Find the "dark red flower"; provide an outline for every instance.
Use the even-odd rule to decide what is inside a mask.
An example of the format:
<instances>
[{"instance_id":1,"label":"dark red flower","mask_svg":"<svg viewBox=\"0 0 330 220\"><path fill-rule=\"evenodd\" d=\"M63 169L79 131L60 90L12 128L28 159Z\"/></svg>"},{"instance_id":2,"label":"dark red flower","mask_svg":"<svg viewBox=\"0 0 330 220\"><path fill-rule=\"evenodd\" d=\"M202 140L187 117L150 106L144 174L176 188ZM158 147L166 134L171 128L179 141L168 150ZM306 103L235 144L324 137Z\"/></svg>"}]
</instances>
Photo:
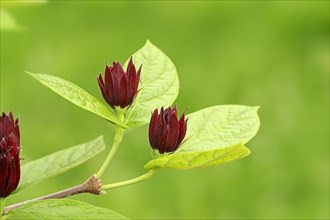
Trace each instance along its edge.
<instances>
[{"instance_id":1,"label":"dark red flower","mask_svg":"<svg viewBox=\"0 0 330 220\"><path fill-rule=\"evenodd\" d=\"M20 149L20 134L18 122L18 119L14 120L12 113L10 112L8 116L3 112L0 118L0 141L1 139L0 146L0 198L4 198L6 197L17 188L20 178L20 161L19 157Z\"/></svg>"},{"instance_id":2,"label":"dark red flower","mask_svg":"<svg viewBox=\"0 0 330 220\"><path fill-rule=\"evenodd\" d=\"M153 149L158 149L159 153L172 152L176 150L183 140L185 136L187 128L187 118L186 121L184 112L180 118L178 119L176 106L172 110L169 106L165 111L162 107L159 115L158 113L158 109L155 109L152 115L151 120L149 126L149 140L150 144Z\"/></svg>"},{"instance_id":3,"label":"dark red flower","mask_svg":"<svg viewBox=\"0 0 330 220\"><path fill-rule=\"evenodd\" d=\"M131 57L129 62L125 73L122 66L119 62L113 62L113 65L110 67L106 64L104 82L101 73L97 79L102 95L105 100L113 109L117 106L124 108L132 104L133 100L137 93L140 76L141 69L142 65L140 67L137 72Z\"/></svg>"}]
</instances>

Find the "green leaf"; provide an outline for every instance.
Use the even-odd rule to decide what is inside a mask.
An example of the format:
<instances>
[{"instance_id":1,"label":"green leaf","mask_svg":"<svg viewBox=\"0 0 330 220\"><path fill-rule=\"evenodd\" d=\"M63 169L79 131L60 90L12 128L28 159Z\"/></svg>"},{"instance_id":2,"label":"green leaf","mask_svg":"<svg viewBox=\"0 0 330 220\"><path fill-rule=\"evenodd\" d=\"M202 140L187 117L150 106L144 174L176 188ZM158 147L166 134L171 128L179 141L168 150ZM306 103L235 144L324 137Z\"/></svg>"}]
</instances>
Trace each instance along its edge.
<instances>
[{"instance_id":1,"label":"green leaf","mask_svg":"<svg viewBox=\"0 0 330 220\"><path fill-rule=\"evenodd\" d=\"M49 200L45 200L29 203L15 210L9 212L10 218L8 219L27 219L31 220L38 219L48 219L46 220L55 219L92 219L129 219L109 209L99 207L91 205L90 204L74 200L64 199L51 199Z\"/></svg>"},{"instance_id":2,"label":"green leaf","mask_svg":"<svg viewBox=\"0 0 330 220\"><path fill-rule=\"evenodd\" d=\"M176 153L165 156L152 160L144 166L148 169L150 169L155 167L183 169L187 169L199 167L205 167L217 164L231 161L242 158L250 154L250 150L241 144L237 144L226 148L221 148L216 150L204 151L200 152L180 153Z\"/></svg>"},{"instance_id":3,"label":"green leaf","mask_svg":"<svg viewBox=\"0 0 330 220\"><path fill-rule=\"evenodd\" d=\"M69 170L85 162L95 156L101 152L105 149L105 146L102 135L96 139L92 141L71 147L54 153L46 156L42 158L24 164L21 168L22 175L21 176L21 180L17 190L14 192L17 192L31 185L41 181L47 178L60 174Z\"/></svg>"},{"instance_id":4,"label":"green leaf","mask_svg":"<svg viewBox=\"0 0 330 220\"><path fill-rule=\"evenodd\" d=\"M36 73L32 73L25 71L44 85L49 88L53 91L79 107L91 112L106 119L111 122L121 126L125 128L126 126L119 119L109 107L107 107L103 104L97 99L86 91L74 84L70 82L59 77L46 74Z\"/></svg>"},{"instance_id":5,"label":"green leaf","mask_svg":"<svg viewBox=\"0 0 330 220\"><path fill-rule=\"evenodd\" d=\"M243 145L253 138L258 130L260 125L259 118L257 114L258 107L253 107L234 105L225 105L221 106L216 106L204 109L188 115L188 125L186 137L186 141L174 153L165 155L159 155L154 159L148 162L145 166L146 170L157 167L165 167L170 168L185 169L197 167L203 167L227 162L247 156L251 151Z\"/></svg>"},{"instance_id":6,"label":"green leaf","mask_svg":"<svg viewBox=\"0 0 330 220\"><path fill-rule=\"evenodd\" d=\"M148 40L142 48L132 55L134 64L138 68L142 63L142 68L138 94L128 112L125 119L126 123L129 127L136 127L141 126L149 122L151 116L151 112L156 108L160 108L162 106L167 107L173 103L178 95L179 91L179 80L175 66L171 60L159 49ZM127 67L128 60L126 64Z\"/></svg>"}]
</instances>

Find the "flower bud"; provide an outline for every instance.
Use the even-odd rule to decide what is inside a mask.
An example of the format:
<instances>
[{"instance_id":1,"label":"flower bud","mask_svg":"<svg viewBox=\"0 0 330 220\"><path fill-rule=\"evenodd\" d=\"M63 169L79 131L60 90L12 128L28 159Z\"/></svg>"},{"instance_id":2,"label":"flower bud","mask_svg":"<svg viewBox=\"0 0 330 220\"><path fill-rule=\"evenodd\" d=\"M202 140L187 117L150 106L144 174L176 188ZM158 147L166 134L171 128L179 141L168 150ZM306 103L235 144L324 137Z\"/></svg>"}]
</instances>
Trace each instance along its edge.
<instances>
[{"instance_id":1,"label":"flower bud","mask_svg":"<svg viewBox=\"0 0 330 220\"><path fill-rule=\"evenodd\" d=\"M152 115L151 120L149 126L149 141L152 148L158 150L162 154L166 152L172 152L176 150L179 146L183 140L185 136L187 128L187 118L185 121L185 117L184 112L179 120L178 118L176 106L172 110L169 106L165 111L162 107L158 115L158 109L155 109Z\"/></svg>"},{"instance_id":2,"label":"flower bud","mask_svg":"<svg viewBox=\"0 0 330 220\"><path fill-rule=\"evenodd\" d=\"M135 96L137 94L140 75L142 64L137 72L131 57L129 62L125 73L122 66L119 62L113 62L113 65L111 66L106 65L105 72L104 81L103 79L101 73L97 79L102 95L105 100L111 107L111 108L115 109L115 106L119 106L122 108L124 108L131 105Z\"/></svg>"},{"instance_id":3,"label":"flower bud","mask_svg":"<svg viewBox=\"0 0 330 220\"><path fill-rule=\"evenodd\" d=\"M4 198L6 197L17 188L20 178L20 160L19 156L20 150L20 134L18 122L18 118L14 121L11 111L8 116L4 112L0 118L0 179L0 198Z\"/></svg>"}]
</instances>

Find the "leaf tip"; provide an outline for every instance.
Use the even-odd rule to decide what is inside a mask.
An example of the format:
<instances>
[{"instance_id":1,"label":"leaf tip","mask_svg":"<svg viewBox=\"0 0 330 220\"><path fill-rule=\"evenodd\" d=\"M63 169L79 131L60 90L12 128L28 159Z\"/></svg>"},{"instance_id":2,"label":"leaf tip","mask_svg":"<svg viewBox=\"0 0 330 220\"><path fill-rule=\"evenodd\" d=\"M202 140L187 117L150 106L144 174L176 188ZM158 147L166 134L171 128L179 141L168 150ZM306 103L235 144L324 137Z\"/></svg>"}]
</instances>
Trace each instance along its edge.
<instances>
[{"instance_id":1,"label":"leaf tip","mask_svg":"<svg viewBox=\"0 0 330 220\"><path fill-rule=\"evenodd\" d=\"M36 79L37 79L38 75L41 75L39 74L30 72L26 70L24 72L31 76L32 77Z\"/></svg>"},{"instance_id":2,"label":"leaf tip","mask_svg":"<svg viewBox=\"0 0 330 220\"><path fill-rule=\"evenodd\" d=\"M145 44L144 47L157 47L148 39L147 39Z\"/></svg>"},{"instance_id":3,"label":"leaf tip","mask_svg":"<svg viewBox=\"0 0 330 220\"><path fill-rule=\"evenodd\" d=\"M100 143L102 147L102 152L106 147L106 146L103 135L98 136L95 140L95 142L96 142Z\"/></svg>"},{"instance_id":4,"label":"leaf tip","mask_svg":"<svg viewBox=\"0 0 330 220\"><path fill-rule=\"evenodd\" d=\"M24 72L32 76L34 74L26 70Z\"/></svg>"},{"instance_id":5,"label":"leaf tip","mask_svg":"<svg viewBox=\"0 0 330 220\"><path fill-rule=\"evenodd\" d=\"M96 140L100 140L103 141L104 139L103 140L103 135L101 135L97 137Z\"/></svg>"}]
</instances>

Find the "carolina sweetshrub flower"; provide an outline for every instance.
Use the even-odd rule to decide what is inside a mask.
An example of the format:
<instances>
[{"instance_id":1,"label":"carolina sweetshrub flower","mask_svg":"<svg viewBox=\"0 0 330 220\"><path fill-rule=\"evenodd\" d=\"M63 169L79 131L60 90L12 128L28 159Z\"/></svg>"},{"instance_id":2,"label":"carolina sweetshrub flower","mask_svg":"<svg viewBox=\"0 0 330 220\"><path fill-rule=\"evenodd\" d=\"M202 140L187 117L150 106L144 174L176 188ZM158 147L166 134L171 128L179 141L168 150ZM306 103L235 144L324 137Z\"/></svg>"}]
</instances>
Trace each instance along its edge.
<instances>
[{"instance_id":1,"label":"carolina sweetshrub flower","mask_svg":"<svg viewBox=\"0 0 330 220\"><path fill-rule=\"evenodd\" d=\"M176 150L184 139L187 129L187 123L188 119L185 120L185 114L183 113L179 120L178 118L176 106L172 110L169 106L165 111L162 107L158 115L158 109L155 109L152 115L151 120L149 126L149 141L152 148L158 150L162 154L166 152L172 152Z\"/></svg>"},{"instance_id":2,"label":"carolina sweetshrub flower","mask_svg":"<svg viewBox=\"0 0 330 220\"><path fill-rule=\"evenodd\" d=\"M133 100L137 93L141 70L142 64L137 72L131 57L125 73L122 66L119 62L113 62L113 65L111 66L106 65L105 71L104 82L101 73L97 79L102 95L105 100L111 107L111 108L115 109L115 106L120 106L122 109L132 104Z\"/></svg>"},{"instance_id":3,"label":"carolina sweetshrub flower","mask_svg":"<svg viewBox=\"0 0 330 220\"><path fill-rule=\"evenodd\" d=\"M17 188L20 178L20 160L19 156L20 150L20 134L18 122L18 119L14 120L12 113L10 112L8 116L4 112L0 118L0 141L1 139L0 146L0 198L4 198L6 197Z\"/></svg>"}]
</instances>

